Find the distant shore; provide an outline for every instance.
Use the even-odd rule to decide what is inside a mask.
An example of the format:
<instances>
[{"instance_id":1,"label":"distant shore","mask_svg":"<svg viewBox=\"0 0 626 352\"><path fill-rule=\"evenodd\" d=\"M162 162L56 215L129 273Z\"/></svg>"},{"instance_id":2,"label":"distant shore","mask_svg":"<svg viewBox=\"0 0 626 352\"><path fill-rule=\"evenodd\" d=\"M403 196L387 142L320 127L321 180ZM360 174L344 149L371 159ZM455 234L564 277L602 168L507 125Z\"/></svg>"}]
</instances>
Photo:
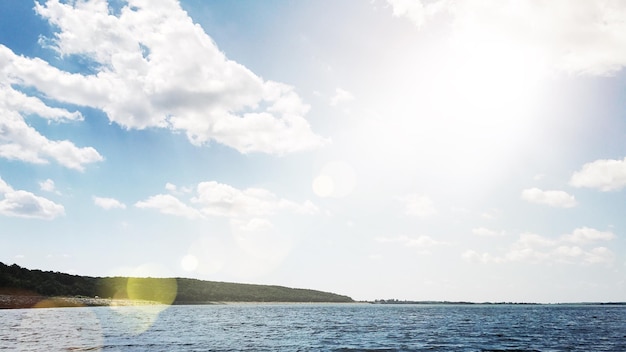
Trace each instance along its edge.
<instances>
[{"instance_id":1,"label":"distant shore","mask_svg":"<svg viewBox=\"0 0 626 352\"><path fill-rule=\"evenodd\" d=\"M42 308L65 307L86 307L109 306L134 306L157 305L161 303L151 301L123 299L117 299L94 297L50 297L34 295L0 295L0 309Z\"/></svg>"},{"instance_id":2,"label":"distant shore","mask_svg":"<svg viewBox=\"0 0 626 352\"><path fill-rule=\"evenodd\" d=\"M95 297L88 297L80 296L74 297L62 296L50 297L35 295L14 295L0 294L0 309L15 309L38 308L73 307L110 307L133 306L140 306L163 305L159 302L143 300L119 299ZM365 304L371 302L272 302L236 301L207 301L205 302L175 302L171 305L238 305L277 304Z\"/></svg>"},{"instance_id":3,"label":"distant shore","mask_svg":"<svg viewBox=\"0 0 626 352\"><path fill-rule=\"evenodd\" d=\"M0 309L50 308L61 307L108 307L161 305L162 303L144 300L119 299L95 297L75 296L62 296L50 297L38 295L22 295L0 294ZM378 300L374 301L363 301L339 303L335 302L326 302L329 304L353 304L396 305L626 305L626 302L583 302L561 303L530 303L508 302L469 302L463 301L459 302L445 301L410 301L388 300ZM173 305L229 305L234 304L238 305L245 304L253 305L262 304L324 304L325 302L264 302L242 301L207 301L205 302L174 302Z\"/></svg>"}]
</instances>

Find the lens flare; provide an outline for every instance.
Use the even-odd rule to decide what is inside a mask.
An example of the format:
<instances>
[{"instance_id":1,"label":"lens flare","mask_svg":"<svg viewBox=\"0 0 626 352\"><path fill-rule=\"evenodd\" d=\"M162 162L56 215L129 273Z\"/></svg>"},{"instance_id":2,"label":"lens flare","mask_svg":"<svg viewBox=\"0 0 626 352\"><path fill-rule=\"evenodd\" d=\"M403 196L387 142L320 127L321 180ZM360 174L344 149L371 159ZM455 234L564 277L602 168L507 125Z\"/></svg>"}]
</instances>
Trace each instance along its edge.
<instances>
[{"instance_id":1,"label":"lens flare","mask_svg":"<svg viewBox=\"0 0 626 352\"><path fill-rule=\"evenodd\" d=\"M351 165L347 163L339 161L334 161L325 165L320 172L318 176L314 178L312 185L313 190L316 195L323 198L328 197L340 198L345 197L352 193L352 192L356 186L356 173Z\"/></svg>"},{"instance_id":2,"label":"lens flare","mask_svg":"<svg viewBox=\"0 0 626 352\"><path fill-rule=\"evenodd\" d=\"M111 307L120 317L121 325L125 330L136 334L144 332L151 327L160 313L173 303L177 295L177 282L175 278L156 278L117 277L101 279L100 296L113 298L111 303Z\"/></svg>"},{"instance_id":3,"label":"lens flare","mask_svg":"<svg viewBox=\"0 0 626 352\"><path fill-rule=\"evenodd\" d=\"M198 267L199 262L197 257L195 255L189 254L188 254L181 259L181 265L182 269L186 271L191 272L195 271Z\"/></svg>"}]
</instances>

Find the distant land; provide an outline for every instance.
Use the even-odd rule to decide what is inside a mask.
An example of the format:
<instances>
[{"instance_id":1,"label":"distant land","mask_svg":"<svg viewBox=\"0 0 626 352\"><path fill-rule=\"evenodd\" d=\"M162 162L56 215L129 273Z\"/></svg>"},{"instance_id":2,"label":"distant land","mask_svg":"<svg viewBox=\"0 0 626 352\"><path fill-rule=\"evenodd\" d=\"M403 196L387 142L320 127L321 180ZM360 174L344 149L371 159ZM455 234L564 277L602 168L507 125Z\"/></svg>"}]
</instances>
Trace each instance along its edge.
<instances>
[{"instance_id":1,"label":"distant land","mask_svg":"<svg viewBox=\"0 0 626 352\"><path fill-rule=\"evenodd\" d=\"M545 303L523 302L482 302L458 301L434 301L430 300L426 301L402 300L394 299L379 299L368 303L394 305L626 305L626 302L582 302L560 303Z\"/></svg>"},{"instance_id":2,"label":"distant land","mask_svg":"<svg viewBox=\"0 0 626 352\"><path fill-rule=\"evenodd\" d=\"M131 305L136 304L207 304L223 302L286 302L299 303L311 302L322 303L346 303L355 302L350 297L316 290L292 288L276 286L207 281L184 278L146 278L124 277L95 277L74 275L57 272L25 269L15 264L9 266L0 262L0 308L17 308L61 306Z\"/></svg>"}]
</instances>

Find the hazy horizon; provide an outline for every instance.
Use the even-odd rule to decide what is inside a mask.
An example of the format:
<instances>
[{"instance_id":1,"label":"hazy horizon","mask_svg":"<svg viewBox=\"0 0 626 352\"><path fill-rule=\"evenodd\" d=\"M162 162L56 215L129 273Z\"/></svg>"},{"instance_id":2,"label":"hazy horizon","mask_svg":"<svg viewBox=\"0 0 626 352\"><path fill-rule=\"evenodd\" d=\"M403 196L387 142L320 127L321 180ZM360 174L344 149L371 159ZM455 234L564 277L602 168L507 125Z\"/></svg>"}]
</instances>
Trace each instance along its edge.
<instances>
[{"instance_id":1,"label":"hazy horizon","mask_svg":"<svg viewBox=\"0 0 626 352\"><path fill-rule=\"evenodd\" d=\"M626 21L626 3L611 1L451 1L389 0L326 2L159 0L99 0L77 1L40 0L0 3L0 261L28 268L92 276L159 276L273 285L328 291L361 300L390 299L489 302L622 302L626 300L626 202Z\"/></svg>"}]
</instances>

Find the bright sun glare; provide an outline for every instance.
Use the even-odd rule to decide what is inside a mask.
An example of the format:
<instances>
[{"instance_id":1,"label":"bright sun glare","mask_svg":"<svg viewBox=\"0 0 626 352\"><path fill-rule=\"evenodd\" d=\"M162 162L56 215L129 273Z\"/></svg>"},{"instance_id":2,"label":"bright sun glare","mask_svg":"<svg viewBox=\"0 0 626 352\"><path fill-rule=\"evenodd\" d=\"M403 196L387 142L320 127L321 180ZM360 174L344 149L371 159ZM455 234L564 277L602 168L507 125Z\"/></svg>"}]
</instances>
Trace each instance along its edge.
<instances>
[{"instance_id":1,"label":"bright sun glare","mask_svg":"<svg viewBox=\"0 0 626 352\"><path fill-rule=\"evenodd\" d=\"M456 37L451 46L451 56L440 63L443 67L433 79L430 94L430 129L435 125L435 130L449 135L444 143L435 142L443 156L456 158L457 165L463 165L468 168L497 161L523 147L528 142L532 129L536 122L536 116L533 112L537 105L544 73L540 55L524 46L490 34L474 33L470 36ZM441 139L441 135L435 134L432 138Z\"/></svg>"}]
</instances>

